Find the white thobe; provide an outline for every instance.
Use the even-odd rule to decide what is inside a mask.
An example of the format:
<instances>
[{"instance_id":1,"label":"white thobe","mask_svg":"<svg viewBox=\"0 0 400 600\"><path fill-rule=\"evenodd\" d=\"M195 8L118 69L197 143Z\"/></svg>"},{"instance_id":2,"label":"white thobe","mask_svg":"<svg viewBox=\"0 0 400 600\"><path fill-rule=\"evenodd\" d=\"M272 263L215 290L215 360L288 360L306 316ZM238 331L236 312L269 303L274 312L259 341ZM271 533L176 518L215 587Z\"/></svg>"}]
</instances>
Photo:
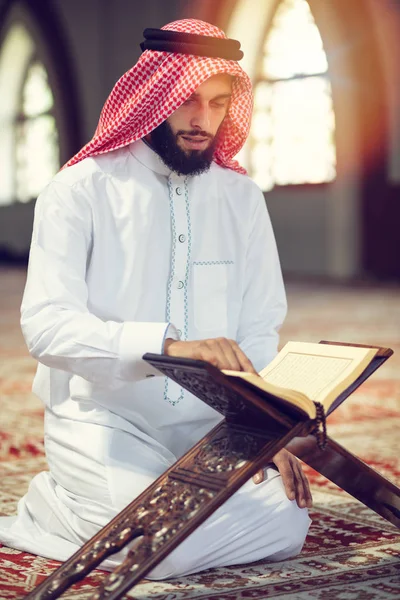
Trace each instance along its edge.
<instances>
[{"instance_id":1,"label":"white thobe","mask_svg":"<svg viewBox=\"0 0 400 600\"><path fill-rule=\"evenodd\" d=\"M248 177L213 164L208 172L192 178L172 173L146 144L140 141L122 149L85 160L57 174L37 201L27 281L21 311L21 326L30 352L39 362L33 389L45 404L45 443L50 472L37 475L20 504L18 518L0 521L0 540L19 548L63 560L222 419L220 414L164 377L141 359L146 352L161 353L166 336L190 340L224 336L237 341L259 371L276 355L279 329L287 307L274 237L262 193Z\"/></svg>"}]
</instances>

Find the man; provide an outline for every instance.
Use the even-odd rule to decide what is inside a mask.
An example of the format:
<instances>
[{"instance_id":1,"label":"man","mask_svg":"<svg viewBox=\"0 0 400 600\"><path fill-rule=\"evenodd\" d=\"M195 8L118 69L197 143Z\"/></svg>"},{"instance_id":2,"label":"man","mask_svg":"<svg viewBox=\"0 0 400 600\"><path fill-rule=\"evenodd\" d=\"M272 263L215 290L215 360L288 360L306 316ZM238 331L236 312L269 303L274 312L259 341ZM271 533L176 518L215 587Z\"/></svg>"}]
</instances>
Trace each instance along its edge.
<instances>
[{"instance_id":1,"label":"man","mask_svg":"<svg viewBox=\"0 0 400 600\"><path fill-rule=\"evenodd\" d=\"M36 475L14 518L0 520L0 539L10 546L64 561L221 420L221 415L152 369L142 358L145 351L203 359L220 368L253 371L263 368L277 352L278 330L287 309L274 238L262 194L233 159L248 135L252 102L250 81L237 62L241 55L238 42L228 40L220 29L200 21L183 19L158 30L145 30L144 52L136 65L118 81L105 105L94 138L57 175L38 199L21 323L28 348L39 364L33 388L45 404L45 447L50 471ZM312 505L308 485L297 460L283 449L255 481L248 482L150 574L156 580L218 566L293 556L301 550L310 522L306 507ZM109 569L122 559L116 555L102 564Z\"/></svg>"}]
</instances>

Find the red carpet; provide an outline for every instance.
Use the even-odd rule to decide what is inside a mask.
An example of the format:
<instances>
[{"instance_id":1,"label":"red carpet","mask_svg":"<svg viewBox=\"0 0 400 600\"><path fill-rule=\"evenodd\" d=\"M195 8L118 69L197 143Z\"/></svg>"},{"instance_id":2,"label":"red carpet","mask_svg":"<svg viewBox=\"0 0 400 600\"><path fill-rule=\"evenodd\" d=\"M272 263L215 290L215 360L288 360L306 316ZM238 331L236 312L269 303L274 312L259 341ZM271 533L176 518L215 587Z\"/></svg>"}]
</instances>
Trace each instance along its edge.
<instances>
[{"instance_id":1,"label":"red carpet","mask_svg":"<svg viewBox=\"0 0 400 600\"><path fill-rule=\"evenodd\" d=\"M180 600L187 599L222 600L279 598L285 600L375 600L400 598L400 531L316 473L309 471L314 495L313 522L302 556L279 563L261 562L247 566L218 569L168 582L144 582L135 588L136 599ZM329 419L328 430L331 436L396 483L400 483L399 435L400 429L400 290L396 288L351 288L298 284L289 285L289 316L282 332L282 342L292 340L315 341L322 339L375 344L392 347L396 354ZM0 504L0 514L14 514L18 498L24 493L33 474L46 468L42 444L42 404L29 392L36 364L28 355L19 329L18 314L24 279L24 271L0 271ZM21 599L54 569L59 563L0 546L0 600ZM88 599L103 573L98 571L63 595L63 599Z\"/></svg>"}]
</instances>

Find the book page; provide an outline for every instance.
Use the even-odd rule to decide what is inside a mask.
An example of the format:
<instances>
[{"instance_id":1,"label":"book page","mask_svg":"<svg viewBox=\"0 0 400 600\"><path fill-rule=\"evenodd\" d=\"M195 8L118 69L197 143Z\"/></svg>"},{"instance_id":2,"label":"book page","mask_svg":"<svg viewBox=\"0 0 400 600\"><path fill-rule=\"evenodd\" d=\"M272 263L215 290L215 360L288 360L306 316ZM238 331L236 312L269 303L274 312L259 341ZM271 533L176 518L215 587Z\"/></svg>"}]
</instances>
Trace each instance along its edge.
<instances>
[{"instance_id":1,"label":"book page","mask_svg":"<svg viewBox=\"0 0 400 600\"><path fill-rule=\"evenodd\" d=\"M275 386L258 375L241 371L221 370L224 374L230 377L235 377L246 381L257 388L263 390L269 394L293 405L305 412L311 418L315 418L316 414L316 408L314 403L306 396L300 392L294 391L290 389Z\"/></svg>"},{"instance_id":2,"label":"book page","mask_svg":"<svg viewBox=\"0 0 400 600\"><path fill-rule=\"evenodd\" d=\"M329 402L360 374L376 353L377 349L361 348L350 346L340 346L299 342L289 342L278 355L260 374L265 381L276 386L301 392L314 401L325 402L329 407Z\"/></svg>"}]
</instances>

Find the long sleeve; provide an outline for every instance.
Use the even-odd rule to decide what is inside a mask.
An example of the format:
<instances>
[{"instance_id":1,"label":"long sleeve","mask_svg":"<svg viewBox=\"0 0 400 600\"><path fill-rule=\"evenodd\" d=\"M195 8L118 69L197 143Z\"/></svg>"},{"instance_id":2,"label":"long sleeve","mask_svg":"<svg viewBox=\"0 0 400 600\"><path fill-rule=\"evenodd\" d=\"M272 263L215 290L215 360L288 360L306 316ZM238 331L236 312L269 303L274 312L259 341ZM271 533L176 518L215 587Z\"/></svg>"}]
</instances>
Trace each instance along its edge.
<instances>
[{"instance_id":1,"label":"long sleeve","mask_svg":"<svg viewBox=\"0 0 400 600\"><path fill-rule=\"evenodd\" d=\"M258 371L265 367L276 355L279 338L279 329L285 317L287 306L279 259L274 236L270 220L263 195L256 189L258 196L249 234L246 262L245 284L238 333L238 342L241 348L249 357Z\"/></svg>"},{"instance_id":2,"label":"long sleeve","mask_svg":"<svg viewBox=\"0 0 400 600\"><path fill-rule=\"evenodd\" d=\"M140 358L146 352L162 353L164 337L173 327L164 322L121 322L101 319L88 311L88 291L86 276L92 248L93 219L90 203L82 189L54 180L37 200L27 280L21 310L21 326L30 353L40 362L48 366L78 375L91 382L110 387L118 386L118 381L135 381L158 373Z\"/></svg>"}]
</instances>

